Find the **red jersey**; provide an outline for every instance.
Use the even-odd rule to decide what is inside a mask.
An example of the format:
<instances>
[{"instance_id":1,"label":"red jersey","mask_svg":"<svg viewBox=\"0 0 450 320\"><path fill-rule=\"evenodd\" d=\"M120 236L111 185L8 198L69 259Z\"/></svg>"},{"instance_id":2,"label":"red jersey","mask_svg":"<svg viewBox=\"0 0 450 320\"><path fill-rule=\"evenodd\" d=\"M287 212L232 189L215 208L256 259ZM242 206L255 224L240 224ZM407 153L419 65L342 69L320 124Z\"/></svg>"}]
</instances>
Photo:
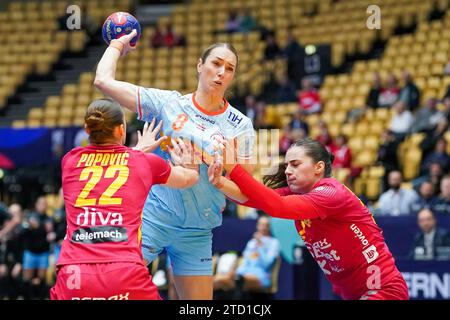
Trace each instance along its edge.
<instances>
[{"instance_id":1,"label":"red jersey","mask_svg":"<svg viewBox=\"0 0 450 320\"><path fill-rule=\"evenodd\" d=\"M334 155L333 168L349 168L351 167L351 163L352 157L350 148L346 145L339 147L333 144L331 144L330 149L333 155Z\"/></svg>"},{"instance_id":2,"label":"red jersey","mask_svg":"<svg viewBox=\"0 0 450 320\"><path fill-rule=\"evenodd\" d=\"M320 112L321 110L321 102L320 97L316 89L308 91L301 91L301 92L299 96L299 102L300 106L305 112L309 114L310 113Z\"/></svg>"},{"instance_id":3,"label":"red jersey","mask_svg":"<svg viewBox=\"0 0 450 320\"><path fill-rule=\"evenodd\" d=\"M293 194L288 187L275 190L270 189L255 180L240 166L236 166L229 177L238 184L241 190L250 200L243 204L263 210L271 216L295 220L295 225L306 246L323 271L325 275L332 285L335 292L345 299L358 299L367 294L371 294L391 285L390 281L398 282L401 277L401 292L405 291L406 287L399 271L382 235L382 231L376 224L370 212L352 192L334 178L325 178L320 180L311 191L305 194ZM405 292L401 298L408 296Z\"/></svg>"},{"instance_id":4,"label":"red jersey","mask_svg":"<svg viewBox=\"0 0 450 320\"><path fill-rule=\"evenodd\" d=\"M141 251L141 226L143 206L152 185L166 183L171 171L170 166L162 159L152 154L147 154L122 146L89 146L75 148L65 155L62 161L62 182L67 221L67 233L62 245L61 253L57 265L92 263L121 262L134 262L143 264L143 259Z\"/></svg>"}]
</instances>

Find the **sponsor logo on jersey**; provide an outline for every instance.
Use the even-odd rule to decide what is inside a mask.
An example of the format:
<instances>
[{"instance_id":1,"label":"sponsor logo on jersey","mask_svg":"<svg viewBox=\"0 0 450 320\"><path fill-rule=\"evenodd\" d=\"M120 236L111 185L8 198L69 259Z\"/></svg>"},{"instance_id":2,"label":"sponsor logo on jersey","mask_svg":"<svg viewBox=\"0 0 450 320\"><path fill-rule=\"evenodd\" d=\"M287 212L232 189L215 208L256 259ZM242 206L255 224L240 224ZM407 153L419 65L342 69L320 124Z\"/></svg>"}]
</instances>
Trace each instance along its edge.
<instances>
[{"instance_id":1,"label":"sponsor logo on jersey","mask_svg":"<svg viewBox=\"0 0 450 320\"><path fill-rule=\"evenodd\" d=\"M362 252L367 262L370 263L374 261L378 258L379 254L376 249L375 245L372 245L366 249Z\"/></svg>"},{"instance_id":2,"label":"sponsor logo on jersey","mask_svg":"<svg viewBox=\"0 0 450 320\"><path fill-rule=\"evenodd\" d=\"M122 228L123 222L123 217L121 213L113 212L103 213L92 208L83 207L84 211L78 214L76 219L76 223L80 228L75 231L72 235L71 240L73 242L87 244L91 244L109 242L124 242L128 241L127 232L126 228Z\"/></svg>"},{"instance_id":3,"label":"sponsor logo on jersey","mask_svg":"<svg viewBox=\"0 0 450 320\"><path fill-rule=\"evenodd\" d=\"M354 224L350 225L350 229L354 232L355 236L354 237L359 239L361 241L364 250L362 252L367 262L370 263L376 260L379 255L375 246L376 245L371 245L361 230Z\"/></svg>"},{"instance_id":4,"label":"sponsor logo on jersey","mask_svg":"<svg viewBox=\"0 0 450 320\"><path fill-rule=\"evenodd\" d=\"M129 292L124 293L126 294L120 294L109 297L108 298L104 297L72 297L72 300L129 300Z\"/></svg>"},{"instance_id":5,"label":"sponsor logo on jersey","mask_svg":"<svg viewBox=\"0 0 450 320\"><path fill-rule=\"evenodd\" d=\"M240 124L244 117L237 114L231 111L230 111L227 118L228 122L230 123L235 127Z\"/></svg>"},{"instance_id":6,"label":"sponsor logo on jersey","mask_svg":"<svg viewBox=\"0 0 450 320\"><path fill-rule=\"evenodd\" d=\"M124 242L128 241L127 233L125 228L121 227L105 226L97 226L99 227L81 228L75 231L72 235L72 242L87 244L92 244L108 242Z\"/></svg>"},{"instance_id":7,"label":"sponsor logo on jersey","mask_svg":"<svg viewBox=\"0 0 450 320\"><path fill-rule=\"evenodd\" d=\"M213 120L209 118L199 114L196 114L195 117L196 118L200 119L207 122L211 124L215 124L215 120Z\"/></svg>"},{"instance_id":8,"label":"sponsor logo on jersey","mask_svg":"<svg viewBox=\"0 0 450 320\"><path fill-rule=\"evenodd\" d=\"M123 218L122 214L117 212L113 212L103 213L93 208L89 209L83 206L84 212L77 215L76 222L77 226L90 226L103 225L101 226L110 225L123 225Z\"/></svg>"}]
</instances>

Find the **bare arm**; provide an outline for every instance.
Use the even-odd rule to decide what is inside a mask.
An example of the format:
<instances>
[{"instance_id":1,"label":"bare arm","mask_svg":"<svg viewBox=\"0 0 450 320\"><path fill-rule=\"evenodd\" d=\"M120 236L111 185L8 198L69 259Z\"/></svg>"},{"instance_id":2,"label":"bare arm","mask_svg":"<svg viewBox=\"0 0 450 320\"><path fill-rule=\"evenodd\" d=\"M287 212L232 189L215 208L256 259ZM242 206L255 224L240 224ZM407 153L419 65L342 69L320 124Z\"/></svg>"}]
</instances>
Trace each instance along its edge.
<instances>
[{"instance_id":1,"label":"bare arm","mask_svg":"<svg viewBox=\"0 0 450 320\"><path fill-rule=\"evenodd\" d=\"M119 50L117 47L109 46L105 51L97 67L95 80L94 81L94 85L102 92L116 101L124 107L134 112L136 103L135 103L137 91L137 86L133 84L116 80L115 75L118 60L121 55L124 55L131 50L135 49L129 45L130 40L136 35L136 31L134 30L129 34L124 36L117 40L112 40L111 43L115 42L117 46L123 45L123 50Z\"/></svg>"},{"instance_id":2,"label":"bare arm","mask_svg":"<svg viewBox=\"0 0 450 320\"><path fill-rule=\"evenodd\" d=\"M178 166L173 166L169 177L165 185L169 187L176 188L187 188L193 186L199 179L199 175L197 171L193 169L189 169Z\"/></svg>"},{"instance_id":3,"label":"bare arm","mask_svg":"<svg viewBox=\"0 0 450 320\"><path fill-rule=\"evenodd\" d=\"M229 198L236 201L241 204L246 202L249 200L241 191L237 184L230 180L222 176L219 182L216 186L217 188Z\"/></svg>"}]
</instances>

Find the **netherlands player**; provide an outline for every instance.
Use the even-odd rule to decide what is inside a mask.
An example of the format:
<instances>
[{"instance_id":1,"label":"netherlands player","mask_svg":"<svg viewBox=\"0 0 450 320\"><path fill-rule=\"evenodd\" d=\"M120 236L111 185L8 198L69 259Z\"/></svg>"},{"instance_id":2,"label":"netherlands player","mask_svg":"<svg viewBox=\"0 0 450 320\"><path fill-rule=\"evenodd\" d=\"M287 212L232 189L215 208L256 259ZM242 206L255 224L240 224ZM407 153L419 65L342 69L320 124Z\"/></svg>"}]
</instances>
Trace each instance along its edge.
<instances>
[{"instance_id":1,"label":"netherlands player","mask_svg":"<svg viewBox=\"0 0 450 320\"><path fill-rule=\"evenodd\" d=\"M231 181L221 175L223 160L216 155L217 159L209 171L211 182L220 189L225 190L235 199L244 205L262 210L274 217L295 220L295 225L306 246L333 286L333 291L344 299L408 299L408 289L382 236L382 231L375 222L371 213L351 191L331 176L333 156L317 141L310 139L304 139L292 144L285 157L285 164L278 173L263 179L273 190L260 183L235 163L225 163L223 166L230 176ZM231 143L226 143L225 157L234 152Z\"/></svg>"},{"instance_id":2,"label":"netherlands player","mask_svg":"<svg viewBox=\"0 0 450 320\"><path fill-rule=\"evenodd\" d=\"M85 118L85 128L89 135L90 145L73 149L65 155L62 161L62 186L67 219L67 231L57 265L57 278L55 286L51 290L51 299L160 299L159 294L144 263L141 250L141 232L142 210L148 193L152 185L163 184L175 188L188 188L198 181L198 172L178 166L172 167L156 155L144 153L138 150L151 151L161 143L163 139L154 140L160 125L154 129L154 120L149 127L145 126L135 150L124 146L126 134L126 124L122 108L110 98L93 101L87 110Z\"/></svg>"},{"instance_id":3,"label":"netherlands player","mask_svg":"<svg viewBox=\"0 0 450 320\"><path fill-rule=\"evenodd\" d=\"M135 34L135 30L129 34L111 42L100 61L97 68L95 84L101 91L132 111L136 111L138 119L146 121L152 116L163 121L163 133L170 137L172 142L181 137L191 139L199 152L205 151L202 155L206 158L214 153L214 137L237 138L239 144L238 160L246 170L251 171L250 159L253 151L254 131L251 120L230 105L224 98L224 93L233 79L238 65L238 55L231 45L224 43L212 45L206 49L198 61L197 68L199 78L197 90L193 94L181 95L180 92L141 87L128 83L115 80L115 72L118 59L134 48L129 46L129 42ZM144 208L143 225L143 254L146 261L151 262L165 249L170 259L173 270L175 286L180 299L212 299L212 229L222 224L221 214L226 204L224 195L209 183L206 164L194 165L200 172L200 182L190 189L176 190L163 186L155 186L149 195ZM168 154L159 148L156 153L168 159Z\"/></svg>"}]
</instances>

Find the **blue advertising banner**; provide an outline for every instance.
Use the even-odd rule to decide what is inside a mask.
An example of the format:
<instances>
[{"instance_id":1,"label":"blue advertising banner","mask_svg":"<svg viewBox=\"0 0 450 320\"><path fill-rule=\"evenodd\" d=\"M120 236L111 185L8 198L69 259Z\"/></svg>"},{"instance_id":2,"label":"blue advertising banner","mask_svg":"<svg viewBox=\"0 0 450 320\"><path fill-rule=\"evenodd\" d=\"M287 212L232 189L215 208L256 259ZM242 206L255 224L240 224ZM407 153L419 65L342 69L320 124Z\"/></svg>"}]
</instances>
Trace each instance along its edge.
<instances>
[{"instance_id":1,"label":"blue advertising banner","mask_svg":"<svg viewBox=\"0 0 450 320\"><path fill-rule=\"evenodd\" d=\"M32 166L47 165L51 164L55 161L59 161L61 156L73 148L75 144L80 144L78 140L83 141L79 139L80 133L84 133L84 129L77 127L70 128L56 128L52 129L46 128L22 129L0 128L0 168L9 169Z\"/></svg>"},{"instance_id":2,"label":"blue advertising banner","mask_svg":"<svg viewBox=\"0 0 450 320\"><path fill-rule=\"evenodd\" d=\"M410 299L415 300L431 299L435 300L450 299L450 261L415 261L397 260L396 263L399 270L401 271L406 282L409 290Z\"/></svg>"},{"instance_id":3,"label":"blue advertising banner","mask_svg":"<svg viewBox=\"0 0 450 320\"><path fill-rule=\"evenodd\" d=\"M47 164L51 162L52 155L51 150L51 130L46 128L26 129L22 129L0 128L0 153L2 157L10 161L14 168L32 165L38 165Z\"/></svg>"}]
</instances>

